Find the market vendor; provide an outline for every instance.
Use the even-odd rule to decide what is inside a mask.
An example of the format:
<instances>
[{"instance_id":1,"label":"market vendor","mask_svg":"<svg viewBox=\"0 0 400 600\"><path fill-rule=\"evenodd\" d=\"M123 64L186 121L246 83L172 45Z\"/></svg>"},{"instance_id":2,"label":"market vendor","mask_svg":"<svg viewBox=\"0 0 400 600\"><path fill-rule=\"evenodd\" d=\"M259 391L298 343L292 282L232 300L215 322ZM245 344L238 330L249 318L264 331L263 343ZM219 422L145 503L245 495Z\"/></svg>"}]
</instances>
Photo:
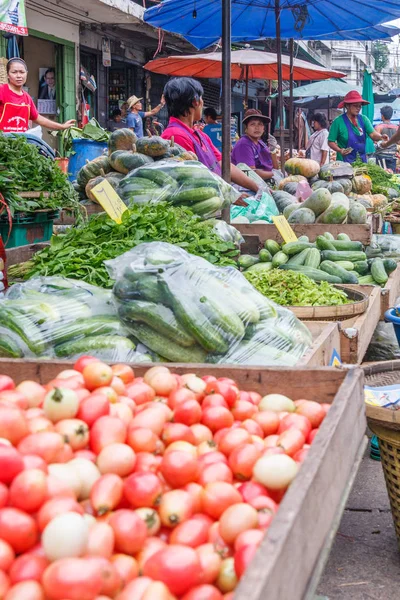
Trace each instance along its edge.
<instances>
[{"instance_id":1,"label":"market vendor","mask_svg":"<svg viewBox=\"0 0 400 600\"><path fill-rule=\"evenodd\" d=\"M52 130L64 130L74 125L75 120L69 120L64 123L59 123L49 119L39 114L31 96L22 89L27 79L28 72L26 63L20 58L13 58L8 61L6 69L8 78L8 83L0 85L0 130L6 133L24 133L30 128L29 121Z\"/></svg>"},{"instance_id":2,"label":"market vendor","mask_svg":"<svg viewBox=\"0 0 400 600\"><path fill-rule=\"evenodd\" d=\"M265 132L265 127L271 120L269 117L265 116L258 109L247 109L242 123L244 127L244 134L234 146L231 156L232 164L237 165L243 162L253 170L263 179L267 181L272 179L274 174L272 169L279 169L279 165L277 157L277 143L274 137L270 136L269 140L271 147L270 149L261 139Z\"/></svg>"},{"instance_id":3,"label":"market vendor","mask_svg":"<svg viewBox=\"0 0 400 600\"><path fill-rule=\"evenodd\" d=\"M164 97L162 97L160 103L153 109L149 111L143 111L142 98L139 98L134 95L127 99L127 104L128 108L127 123L127 127L133 130L138 138L142 138L144 135L144 130L143 121L146 117L150 117L158 114L165 104Z\"/></svg>"},{"instance_id":4,"label":"market vendor","mask_svg":"<svg viewBox=\"0 0 400 600\"><path fill-rule=\"evenodd\" d=\"M337 153L337 160L352 163L357 159L358 154L363 162L367 162L366 144L367 140L367 136L375 141L388 139L386 135L382 135L375 130L369 119L360 113L362 106L370 103L363 99L358 91L354 90L349 92L338 106L339 109L344 108L345 112L334 120L329 131L328 142L329 147Z\"/></svg>"},{"instance_id":5,"label":"market vendor","mask_svg":"<svg viewBox=\"0 0 400 600\"><path fill-rule=\"evenodd\" d=\"M187 150L195 153L199 161L216 174L221 175L221 153L213 144L211 140L204 132L194 129L194 122L201 120L203 108L203 88L199 82L191 78L182 77L171 79L164 88L164 94L170 118L168 126L163 132L162 137L169 140L173 137L175 142ZM243 188L256 192L258 191L258 185L234 165L231 165L231 181Z\"/></svg>"}]
</instances>

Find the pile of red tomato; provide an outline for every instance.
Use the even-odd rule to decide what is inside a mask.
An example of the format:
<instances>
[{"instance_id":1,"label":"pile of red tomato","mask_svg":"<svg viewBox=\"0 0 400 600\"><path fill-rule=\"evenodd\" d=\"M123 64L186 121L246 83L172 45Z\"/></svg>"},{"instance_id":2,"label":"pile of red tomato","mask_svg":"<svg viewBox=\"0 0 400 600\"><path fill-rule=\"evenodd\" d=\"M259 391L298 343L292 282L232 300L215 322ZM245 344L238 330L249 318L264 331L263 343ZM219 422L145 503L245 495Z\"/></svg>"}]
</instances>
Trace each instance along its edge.
<instances>
[{"instance_id":1,"label":"pile of red tomato","mask_svg":"<svg viewBox=\"0 0 400 600\"><path fill-rule=\"evenodd\" d=\"M27 380L16 386L10 377L0 375L0 598L6 600L231 600L236 586L255 553L326 414L329 405L303 400L294 401L274 393L263 397L258 393L239 390L233 379L189 374L178 376L161 365L150 369L139 379L128 365L109 366L92 357L81 357L73 370L63 371L45 386Z\"/></svg>"}]
</instances>

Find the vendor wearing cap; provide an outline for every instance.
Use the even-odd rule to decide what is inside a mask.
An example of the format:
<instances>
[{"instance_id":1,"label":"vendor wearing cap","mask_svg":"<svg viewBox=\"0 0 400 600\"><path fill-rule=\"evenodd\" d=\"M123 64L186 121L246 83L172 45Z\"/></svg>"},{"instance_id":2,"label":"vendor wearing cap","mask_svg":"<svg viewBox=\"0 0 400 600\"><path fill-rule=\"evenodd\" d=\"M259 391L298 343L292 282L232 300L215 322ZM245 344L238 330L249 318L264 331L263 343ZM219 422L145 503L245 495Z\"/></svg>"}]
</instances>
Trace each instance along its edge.
<instances>
[{"instance_id":1,"label":"vendor wearing cap","mask_svg":"<svg viewBox=\"0 0 400 600\"><path fill-rule=\"evenodd\" d=\"M134 95L128 98L127 104L128 106L127 127L133 130L137 137L137 138L141 138L144 136L143 129L143 119L158 114L165 104L164 98L162 97L159 105L150 111L143 111L142 98L139 98Z\"/></svg>"},{"instance_id":2,"label":"vendor wearing cap","mask_svg":"<svg viewBox=\"0 0 400 600\"><path fill-rule=\"evenodd\" d=\"M278 159L276 154L277 142L273 136L269 136L270 149L261 139L265 131L265 125L270 122L270 118L263 115L258 109L247 109L242 123L245 129L245 133L236 144L232 152L231 157L232 163L236 165L243 162L253 170L264 180L270 180L273 176L273 169L279 169Z\"/></svg>"},{"instance_id":3,"label":"vendor wearing cap","mask_svg":"<svg viewBox=\"0 0 400 600\"><path fill-rule=\"evenodd\" d=\"M369 104L369 102L363 99L359 92L355 90L349 92L338 106L338 108L344 108L345 112L334 120L329 131L328 141L329 147L337 153L337 160L349 163L354 163L358 154L363 162L367 162L366 149L367 136L375 141L384 140L388 137L375 131L369 119L360 113L362 105Z\"/></svg>"}]
</instances>

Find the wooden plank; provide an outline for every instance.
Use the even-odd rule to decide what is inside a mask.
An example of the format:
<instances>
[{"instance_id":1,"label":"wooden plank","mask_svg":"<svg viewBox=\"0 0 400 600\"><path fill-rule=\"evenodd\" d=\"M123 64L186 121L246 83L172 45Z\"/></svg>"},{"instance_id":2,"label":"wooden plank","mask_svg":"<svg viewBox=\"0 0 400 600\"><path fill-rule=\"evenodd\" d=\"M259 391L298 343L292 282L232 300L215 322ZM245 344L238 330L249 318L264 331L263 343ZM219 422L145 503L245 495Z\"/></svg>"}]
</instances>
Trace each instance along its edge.
<instances>
[{"instance_id":1,"label":"wooden plank","mask_svg":"<svg viewBox=\"0 0 400 600\"><path fill-rule=\"evenodd\" d=\"M355 318L339 322L341 356L342 362L346 364L360 364L366 352L380 318L381 308L381 291L379 287L375 286L350 286L358 289L362 288L362 291L369 296L369 302L367 310L365 313Z\"/></svg>"},{"instance_id":2,"label":"wooden plank","mask_svg":"<svg viewBox=\"0 0 400 600\"><path fill-rule=\"evenodd\" d=\"M359 453L360 445L365 435L366 425L363 391L363 376L360 368L349 371L335 398L334 402L302 466L298 477L294 480L281 504L280 508L250 566L235 592L236 600L264 600L268 598L280 600L303 600L306 596L311 574L317 568L318 560L327 540L347 483L351 477L353 465Z\"/></svg>"},{"instance_id":3,"label":"wooden plank","mask_svg":"<svg viewBox=\"0 0 400 600\"><path fill-rule=\"evenodd\" d=\"M297 364L297 367L326 366L330 366L334 352L335 350L340 358L340 336L338 322L324 322L312 321L303 323L308 327L312 334L313 338L313 343L311 347L300 360Z\"/></svg>"},{"instance_id":4,"label":"wooden plank","mask_svg":"<svg viewBox=\"0 0 400 600\"><path fill-rule=\"evenodd\" d=\"M317 237L325 232L329 232L336 238L339 233L347 233L352 241L361 241L365 245L369 245L371 240L372 232L371 224L343 224L339 225L315 224L291 224L291 226L298 237L302 235L307 235L312 243ZM281 244L283 240L274 224L233 224L243 235L258 235L262 245L266 239L272 239Z\"/></svg>"},{"instance_id":5,"label":"wooden plank","mask_svg":"<svg viewBox=\"0 0 400 600\"><path fill-rule=\"evenodd\" d=\"M384 320L384 315L386 311L395 306L396 301L400 294L400 263L394 272L391 273L388 280L383 289L381 289L381 320Z\"/></svg>"},{"instance_id":6,"label":"wooden plank","mask_svg":"<svg viewBox=\"0 0 400 600\"><path fill-rule=\"evenodd\" d=\"M8 249L6 249L6 262L7 266L11 266L25 262L31 259L35 253L50 245L48 244L50 243L42 242L41 243L31 244Z\"/></svg>"}]
</instances>

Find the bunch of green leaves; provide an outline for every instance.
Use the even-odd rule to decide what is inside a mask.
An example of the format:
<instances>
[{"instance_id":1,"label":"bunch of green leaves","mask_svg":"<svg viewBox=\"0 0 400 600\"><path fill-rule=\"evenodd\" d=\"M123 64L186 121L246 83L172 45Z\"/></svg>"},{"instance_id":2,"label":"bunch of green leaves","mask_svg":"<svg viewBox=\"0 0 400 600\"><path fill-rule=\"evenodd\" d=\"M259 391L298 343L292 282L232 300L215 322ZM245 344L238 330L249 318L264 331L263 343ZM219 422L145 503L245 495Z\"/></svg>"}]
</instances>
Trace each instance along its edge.
<instances>
[{"instance_id":1,"label":"bunch of green leaves","mask_svg":"<svg viewBox=\"0 0 400 600\"><path fill-rule=\"evenodd\" d=\"M318 284L302 273L288 270L275 269L270 271L245 271L244 274L247 280L262 294L282 306L322 306L341 305L349 303L348 298L344 292L334 287L327 282L323 281Z\"/></svg>"},{"instance_id":2,"label":"bunch of green leaves","mask_svg":"<svg viewBox=\"0 0 400 600\"><path fill-rule=\"evenodd\" d=\"M74 139L87 139L99 142L108 142L109 134L107 130L103 129L96 119L92 118L82 129L75 127L71 127L61 132L52 132L52 135L56 136L61 135L61 143L60 154L65 157L67 157L73 154L72 147L72 143Z\"/></svg>"},{"instance_id":3,"label":"bunch of green leaves","mask_svg":"<svg viewBox=\"0 0 400 600\"><path fill-rule=\"evenodd\" d=\"M189 209L172 206L166 203L160 203L156 205L134 206L124 212L121 225L115 222L104 213L92 216L88 223L81 227L70 229L66 234L53 236L49 247L36 254L32 260L19 266L10 268L10 276L27 278L40 275L45 276L58 275L82 280L101 287L112 287L113 282L110 278L104 265L105 260L113 259L141 243L156 241L162 241L179 246L192 254L200 256L212 263L222 266L236 266L234 259L238 252L236 246L231 242L224 242L213 229L213 224L202 221L200 217L193 215Z\"/></svg>"},{"instance_id":4,"label":"bunch of green leaves","mask_svg":"<svg viewBox=\"0 0 400 600\"><path fill-rule=\"evenodd\" d=\"M28 143L24 136L5 136L0 133L0 192L6 200L12 214L17 211L24 212L29 212L41 209L55 210L63 208L72 210L78 218L80 214L80 206L77 194L68 180L66 175L62 173L56 163L40 154L36 146ZM46 197L42 194L39 198L31 199L20 198L19 192L30 192L28 191L49 192L50 196Z\"/></svg>"},{"instance_id":5,"label":"bunch of green leaves","mask_svg":"<svg viewBox=\"0 0 400 600\"><path fill-rule=\"evenodd\" d=\"M360 157L358 155L356 160L352 165L355 170L356 174L366 174L371 178L372 184L372 193L375 194L381 193L387 195L387 189L392 188L400 192L400 185L393 179L393 175L386 171L380 166L371 162L363 163Z\"/></svg>"}]
</instances>

